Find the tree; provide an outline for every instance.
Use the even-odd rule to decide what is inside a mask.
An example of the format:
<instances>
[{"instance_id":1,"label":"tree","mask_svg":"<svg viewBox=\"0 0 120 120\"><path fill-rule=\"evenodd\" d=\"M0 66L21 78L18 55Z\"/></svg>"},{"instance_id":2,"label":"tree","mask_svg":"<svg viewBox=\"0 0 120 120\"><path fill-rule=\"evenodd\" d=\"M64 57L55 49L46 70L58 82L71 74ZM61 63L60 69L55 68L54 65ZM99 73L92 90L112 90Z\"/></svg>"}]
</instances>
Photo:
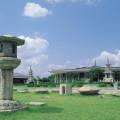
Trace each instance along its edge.
<instances>
[{"instance_id":1,"label":"tree","mask_svg":"<svg viewBox=\"0 0 120 120\"><path fill-rule=\"evenodd\" d=\"M78 73L74 72L69 72L68 71L67 76L69 79L70 80L73 82L75 80L77 80Z\"/></svg>"},{"instance_id":2,"label":"tree","mask_svg":"<svg viewBox=\"0 0 120 120\"><path fill-rule=\"evenodd\" d=\"M113 77L115 81L120 81L120 71L113 71Z\"/></svg>"},{"instance_id":3,"label":"tree","mask_svg":"<svg viewBox=\"0 0 120 120\"><path fill-rule=\"evenodd\" d=\"M99 68L94 68L89 71L90 82L100 82L100 80L102 80L104 76L104 70L103 70Z\"/></svg>"},{"instance_id":4,"label":"tree","mask_svg":"<svg viewBox=\"0 0 120 120\"><path fill-rule=\"evenodd\" d=\"M48 76L48 79L50 82L54 82L55 76L53 73L52 75Z\"/></svg>"}]
</instances>

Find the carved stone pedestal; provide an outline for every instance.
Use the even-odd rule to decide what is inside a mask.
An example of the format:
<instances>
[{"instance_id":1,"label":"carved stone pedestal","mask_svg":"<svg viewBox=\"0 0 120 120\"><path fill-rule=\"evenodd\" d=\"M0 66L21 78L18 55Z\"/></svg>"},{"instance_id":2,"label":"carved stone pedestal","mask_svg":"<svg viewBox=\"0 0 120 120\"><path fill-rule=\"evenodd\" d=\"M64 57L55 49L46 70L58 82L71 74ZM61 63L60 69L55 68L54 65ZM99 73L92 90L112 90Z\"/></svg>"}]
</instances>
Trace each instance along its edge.
<instances>
[{"instance_id":1,"label":"carved stone pedestal","mask_svg":"<svg viewBox=\"0 0 120 120\"><path fill-rule=\"evenodd\" d=\"M0 100L0 112L7 112L19 110L25 108L25 106L23 106L20 102L16 101L8 100Z\"/></svg>"}]
</instances>

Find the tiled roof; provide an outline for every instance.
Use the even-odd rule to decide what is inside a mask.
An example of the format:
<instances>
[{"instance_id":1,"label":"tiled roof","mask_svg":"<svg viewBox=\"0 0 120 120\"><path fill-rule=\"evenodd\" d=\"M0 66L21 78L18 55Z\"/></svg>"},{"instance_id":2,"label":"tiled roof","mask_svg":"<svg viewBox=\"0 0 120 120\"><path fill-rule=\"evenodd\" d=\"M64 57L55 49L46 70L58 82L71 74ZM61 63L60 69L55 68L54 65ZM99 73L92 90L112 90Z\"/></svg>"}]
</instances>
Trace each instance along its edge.
<instances>
[{"instance_id":1,"label":"tiled roof","mask_svg":"<svg viewBox=\"0 0 120 120\"><path fill-rule=\"evenodd\" d=\"M59 73L60 74L61 73L74 72L89 72L92 68L96 68L105 69L106 67L94 66L92 66L88 67L84 67L72 69L54 69L48 72L56 74ZM115 70L113 71L119 70L120 72L120 67L111 67L111 70Z\"/></svg>"},{"instance_id":2,"label":"tiled roof","mask_svg":"<svg viewBox=\"0 0 120 120\"><path fill-rule=\"evenodd\" d=\"M13 78L26 78L27 80L28 76L21 73L14 73Z\"/></svg>"}]
</instances>

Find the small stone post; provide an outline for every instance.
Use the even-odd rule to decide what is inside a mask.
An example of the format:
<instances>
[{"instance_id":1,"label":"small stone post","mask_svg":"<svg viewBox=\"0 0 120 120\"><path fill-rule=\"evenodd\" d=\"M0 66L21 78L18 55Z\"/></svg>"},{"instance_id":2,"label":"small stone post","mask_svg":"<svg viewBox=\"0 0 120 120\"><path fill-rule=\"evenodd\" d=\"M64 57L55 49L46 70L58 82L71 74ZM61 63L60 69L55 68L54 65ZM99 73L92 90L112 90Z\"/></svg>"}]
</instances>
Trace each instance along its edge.
<instances>
[{"instance_id":1,"label":"small stone post","mask_svg":"<svg viewBox=\"0 0 120 120\"><path fill-rule=\"evenodd\" d=\"M115 82L114 83L114 90L118 90L118 81L117 81Z\"/></svg>"},{"instance_id":2,"label":"small stone post","mask_svg":"<svg viewBox=\"0 0 120 120\"><path fill-rule=\"evenodd\" d=\"M59 93L61 95L70 95L72 92L72 88L70 84L60 84Z\"/></svg>"}]
</instances>

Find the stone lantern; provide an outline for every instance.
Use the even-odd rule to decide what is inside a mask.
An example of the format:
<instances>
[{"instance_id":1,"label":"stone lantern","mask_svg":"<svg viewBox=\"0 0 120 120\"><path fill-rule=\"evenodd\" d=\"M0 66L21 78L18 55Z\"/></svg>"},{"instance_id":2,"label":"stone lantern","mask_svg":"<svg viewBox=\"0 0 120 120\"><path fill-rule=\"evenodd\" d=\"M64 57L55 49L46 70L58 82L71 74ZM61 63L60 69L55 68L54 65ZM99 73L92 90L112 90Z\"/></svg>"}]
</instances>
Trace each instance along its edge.
<instances>
[{"instance_id":1,"label":"stone lantern","mask_svg":"<svg viewBox=\"0 0 120 120\"><path fill-rule=\"evenodd\" d=\"M17 46L23 45L25 41L16 37L8 36L0 36L0 111L12 111L17 110L22 108L22 105L18 102L13 100L13 70L19 65L20 65L21 60L17 58Z\"/></svg>"}]
</instances>

